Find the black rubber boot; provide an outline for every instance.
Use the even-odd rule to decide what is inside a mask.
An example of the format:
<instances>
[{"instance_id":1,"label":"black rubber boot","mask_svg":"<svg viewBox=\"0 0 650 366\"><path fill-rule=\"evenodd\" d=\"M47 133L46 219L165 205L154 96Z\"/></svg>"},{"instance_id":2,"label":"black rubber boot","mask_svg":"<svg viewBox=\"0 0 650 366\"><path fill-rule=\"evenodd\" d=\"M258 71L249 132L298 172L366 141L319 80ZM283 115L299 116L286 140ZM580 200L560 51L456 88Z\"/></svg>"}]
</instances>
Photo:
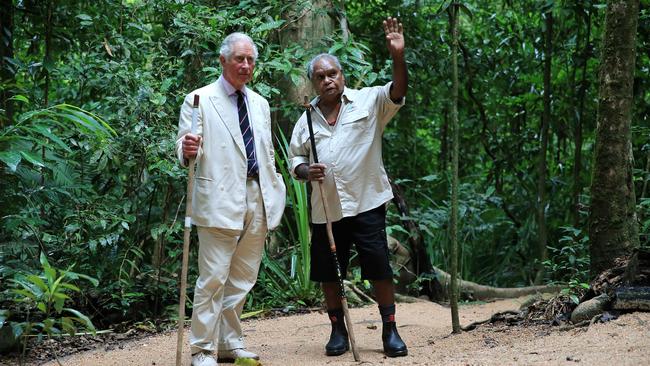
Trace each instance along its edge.
<instances>
[{"instance_id":1,"label":"black rubber boot","mask_svg":"<svg viewBox=\"0 0 650 366\"><path fill-rule=\"evenodd\" d=\"M395 357L406 356L408 353L407 347L399 335L397 329L396 324L393 320L392 322L383 322L382 337L384 352L386 356L391 357Z\"/></svg>"},{"instance_id":2,"label":"black rubber boot","mask_svg":"<svg viewBox=\"0 0 650 366\"><path fill-rule=\"evenodd\" d=\"M327 356L337 356L342 354L349 350L348 332L347 331L344 320L344 314L342 309L328 311L328 313L332 327L330 338L325 348Z\"/></svg>"}]
</instances>

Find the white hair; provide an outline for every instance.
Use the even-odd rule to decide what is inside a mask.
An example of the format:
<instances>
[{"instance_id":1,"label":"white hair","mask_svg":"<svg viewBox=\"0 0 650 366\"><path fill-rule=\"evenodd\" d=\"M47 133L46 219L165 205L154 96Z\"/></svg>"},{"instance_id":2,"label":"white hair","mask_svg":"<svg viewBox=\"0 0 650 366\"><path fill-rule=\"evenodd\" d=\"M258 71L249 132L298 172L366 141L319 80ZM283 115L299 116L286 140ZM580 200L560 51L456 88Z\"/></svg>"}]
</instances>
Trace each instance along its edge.
<instances>
[{"instance_id":1,"label":"white hair","mask_svg":"<svg viewBox=\"0 0 650 366\"><path fill-rule=\"evenodd\" d=\"M323 53L319 54L313 58L311 60L308 64L307 69L307 76L310 81L311 79L313 74L314 64L318 61L324 58L330 59L330 60L334 62L337 68L341 71L342 71L342 67L337 57L328 53Z\"/></svg>"},{"instance_id":2,"label":"white hair","mask_svg":"<svg viewBox=\"0 0 650 366\"><path fill-rule=\"evenodd\" d=\"M233 51L233 45L238 42L242 41L246 41L252 46L254 55L254 60L257 60L258 56L258 50L256 46L251 37L243 33L239 32L234 32L225 37L221 45L220 50L220 55L229 60L232 55Z\"/></svg>"}]
</instances>

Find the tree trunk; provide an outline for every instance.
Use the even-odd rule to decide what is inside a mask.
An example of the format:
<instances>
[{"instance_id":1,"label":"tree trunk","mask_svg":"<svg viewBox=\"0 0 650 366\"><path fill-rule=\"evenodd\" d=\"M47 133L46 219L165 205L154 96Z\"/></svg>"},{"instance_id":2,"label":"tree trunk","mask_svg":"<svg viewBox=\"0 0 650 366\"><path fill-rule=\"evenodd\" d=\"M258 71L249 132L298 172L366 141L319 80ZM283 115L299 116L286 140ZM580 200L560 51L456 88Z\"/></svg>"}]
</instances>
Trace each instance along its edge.
<instances>
[{"instance_id":1,"label":"tree trunk","mask_svg":"<svg viewBox=\"0 0 650 366\"><path fill-rule=\"evenodd\" d=\"M581 61L582 72L578 95L578 115L575 126L574 133L574 144L575 148L573 176L572 209L573 227L580 227L580 193L582 190L581 176L582 166L582 129L584 117L586 89L588 85L587 76L587 66L591 50L591 10L589 10L586 21L586 25L587 29L585 39L585 44L582 53Z\"/></svg>"},{"instance_id":2,"label":"tree trunk","mask_svg":"<svg viewBox=\"0 0 650 366\"><path fill-rule=\"evenodd\" d=\"M43 92L44 94L43 104L46 109L49 105L49 101L50 75L50 71L49 71L52 66L51 50L52 34L52 16L53 0L49 0L47 4L46 24L45 41L45 53L43 65L44 70L45 74L45 83Z\"/></svg>"},{"instance_id":3,"label":"tree trunk","mask_svg":"<svg viewBox=\"0 0 650 366\"><path fill-rule=\"evenodd\" d=\"M559 285L552 285L532 286L517 288L502 288L483 285L475 283L470 281L460 280L458 284L459 289L458 291L465 298L472 300L487 300L496 299L513 298L540 293L554 293L559 292L563 287ZM450 274L447 273L434 266L437 278L441 284L444 292L449 293L449 289L452 287L450 280Z\"/></svg>"},{"instance_id":4,"label":"tree trunk","mask_svg":"<svg viewBox=\"0 0 650 366\"><path fill-rule=\"evenodd\" d=\"M287 22L279 32L279 43L283 49L297 44L309 52L311 57L328 50L319 47L319 43L324 36L331 35L336 28L337 23L347 25L347 20L340 18L345 16L340 12L339 19L334 19L329 15L334 12L331 2L326 0L313 0L309 1L298 2L282 16ZM302 71L296 79L297 85L289 75L284 75L279 85L281 92L281 102L296 106L303 103L304 96L313 96L313 90L306 76L306 69ZM285 118L280 118L280 127L286 136L290 136L293 122Z\"/></svg>"},{"instance_id":5,"label":"tree trunk","mask_svg":"<svg viewBox=\"0 0 650 366\"><path fill-rule=\"evenodd\" d=\"M14 9L12 0L0 0L0 9L3 9L0 15L0 85L2 85L0 92L0 107L5 110L5 116L0 118L0 128L8 124L12 124L14 111L13 103L10 99L13 95L13 85L15 82L15 75L13 71L5 60L7 58L13 58L13 35L14 31L13 24L13 11Z\"/></svg>"},{"instance_id":6,"label":"tree trunk","mask_svg":"<svg viewBox=\"0 0 650 366\"><path fill-rule=\"evenodd\" d=\"M547 156L549 130L551 115L551 72L552 50L553 18L551 10L545 14L546 29L545 38L544 76L543 77L544 83L543 106L543 111L540 135L540 150L538 158L537 204L538 242L537 250L539 263L534 283L538 284L542 282L544 276L544 272L542 262L547 259L547 232L545 215L546 203L546 186L547 166L546 162Z\"/></svg>"},{"instance_id":7,"label":"tree trunk","mask_svg":"<svg viewBox=\"0 0 650 366\"><path fill-rule=\"evenodd\" d=\"M457 57L458 49L458 13L459 7L457 3L453 3L451 8L452 26L452 87L451 115L452 119L452 170L450 236L451 243L450 264L451 275L449 292L452 322L452 332L457 333L461 332L458 310L458 283L457 281L458 271L458 196L459 174L458 170L459 162L459 138L458 103L458 90L459 86Z\"/></svg>"},{"instance_id":8,"label":"tree trunk","mask_svg":"<svg viewBox=\"0 0 650 366\"><path fill-rule=\"evenodd\" d=\"M591 191L591 203L589 221L591 268L591 275L595 276L613 265L614 259L628 252L639 245L637 218L635 210L635 197L632 172L633 167L630 129L633 103L633 86L635 67L635 44L639 4L639 0L609 0L607 6L599 79L599 92L595 155Z\"/></svg>"},{"instance_id":9,"label":"tree trunk","mask_svg":"<svg viewBox=\"0 0 650 366\"><path fill-rule=\"evenodd\" d=\"M448 149L449 151L448 142L448 134L449 126L448 109L445 107L443 110L443 122L441 127L440 136L440 141L441 145L439 159L440 171L446 171L449 158Z\"/></svg>"}]
</instances>

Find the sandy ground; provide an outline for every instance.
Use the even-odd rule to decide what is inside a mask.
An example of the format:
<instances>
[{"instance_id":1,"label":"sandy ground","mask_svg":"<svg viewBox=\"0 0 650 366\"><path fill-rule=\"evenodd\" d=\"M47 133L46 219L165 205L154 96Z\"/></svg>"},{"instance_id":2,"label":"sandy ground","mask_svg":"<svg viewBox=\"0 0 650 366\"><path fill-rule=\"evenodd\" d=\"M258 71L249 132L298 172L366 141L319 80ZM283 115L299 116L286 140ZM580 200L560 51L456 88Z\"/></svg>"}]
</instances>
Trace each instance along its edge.
<instances>
[{"instance_id":1,"label":"sandy ground","mask_svg":"<svg viewBox=\"0 0 650 366\"><path fill-rule=\"evenodd\" d=\"M636 313L626 314L613 321L561 332L558 327L542 326L529 327L485 324L472 331L451 336L451 318L449 309L432 302L397 304L397 318L400 334L409 347L409 356L398 358L386 358L381 351L381 327L377 309L373 306L351 309L358 349L362 362L355 362L351 352L337 357L327 357L324 353L324 345L329 334L329 321L324 314L315 313L269 319L244 321L243 325L248 348L261 356L263 366L282 365L494 365L565 365L571 364L616 366L621 365L650 365L650 313ZM99 349L70 356L62 359L65 366L111 365L130 365L147 366L175 365L176 333L168 333L126 343L112 350ZM488 318L494 313L507 310L516 310L523 299L460 306L461 325ZM183 365L190 365L189 347L186 345ZM46 366L56 366L56 362L49 362Z\"/></svg>"}]
</instances>

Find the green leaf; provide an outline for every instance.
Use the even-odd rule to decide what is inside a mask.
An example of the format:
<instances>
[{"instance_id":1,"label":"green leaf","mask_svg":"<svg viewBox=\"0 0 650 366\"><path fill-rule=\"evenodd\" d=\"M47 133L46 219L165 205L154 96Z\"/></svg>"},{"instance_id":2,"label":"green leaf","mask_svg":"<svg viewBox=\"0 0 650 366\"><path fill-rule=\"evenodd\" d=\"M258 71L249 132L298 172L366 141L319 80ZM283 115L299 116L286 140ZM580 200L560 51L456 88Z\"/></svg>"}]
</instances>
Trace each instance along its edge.
<instances>
[{"instance_id":1,"label":"green leaf","mask_svg":"<svg viewBox=\"0 0 650 366\"><path fill-rule=\"evenodd\" d=\"M44 269L51 268L51 265L50 265L46 255L45 252L41 251L39 257L39 261L41 265Z\"/></svg>"},{"instance_id":2,"label":"green leaf","mask_svg":"<svg viewBox=\"0 0 650 366\"><path fill-rule=\"evenodd\" d=\"M297 86L301 84L302 80L301 75L292 72L291 74L290 72L290 77L294 85Z\"/></svg>"},{"instance_id":3,"label":"green leaf","mask_svg":"<svg viewBox=\"0 0 650 366\"><path fill-rule=\"evenodd\" d=\"M337 51L345 46L345 44L340 42L336 42L328 49L328 53L332 54L336 54Z\"/></svg>"},{"instance_id":4,"label":"green leaf","mask_svg":"<svg viewBox=\"0 0 650 366\"><path fill-rule=\"evenodd\" d=\"M25 297L23 300L26 298L36 301L37 300L37 296L33 293L32 292L25 289L12 289L11 291L16 294L19 295L21 295Z\"/></svg>"},{"instance_id":5,"label":"green leaf","mask_svg":"<svg viewBox=\"0 0 650 366\"><path fill-rule=\"evenodd\" d=\"M63 331L73 337L76 332L76 328L71 318L69 317L62 317L60 323L61 323L61 327Z\"/></svg>"},{"instance_id":6,"label":"green leaf","mask_svg":"<svg viewBox=\"0 0 650 366\"><path fill-rule=\"evenodd\" d=\"M72 284L68 283L63 283L59 286L63 288L69 289L76 292L80 292L80 289L76 286Z\"/></svg>"},{"instance_id":7,"label":"green leaf","mask_svg":"<svg viewBox=\"0 0 650 366\"><path fill-rule=\"evenodd\" d=\"M2 151L4 152L0 152L0 161L4 162L12 172L16 172L17 167L21 160L21 155L19 152L13 151Z\"/></svg>"},{"instance_id":8,"label":"green leaf","mask_svg":"<svg viewBox=\"0 0 650 366\"><path fill-rule=\"evenodd\" d=\"M11 323L11 325L13 333L15 339L18 339L22 335L24 331L23 326L19 323Z\"/></svg>"},{"instance_id":9,"label":"green leaf","mask_svg":"<svg viewBox=\"0 0 650 366\"><path fill-rule=\"evenodd\" d=\"M53 286L57 280L56 277L56 269L49 267L48 267L44 269L44 273L47 280L50 285L50 287L55 287Z\"/></svg>"},{"instance_id":10,"label":"green leaf","mask_svg":"<svg viewBox=\"0 0 650 366\"><path fill-rule=\"evenodd\" d=\"M240 318L243 319L254 317L260 314L265 312L264 308L260 310L243 313Z\"/></svg>"},{"instance_id":11,"label":"green leaf","mask_svg":"<svg viewBox=\"0 0 650 366\"><path fill-rule=\"evenodd\" d=\"M26 277L29 281L39 287L43 292L47 292L49 288L42 278L36 275L30 275Z\"/></svg>"},{"instance_id":12,"label":"green leaf","mask_svg":"<svg viewBox=\"0 0 650 366\"><path fill-rule=\"evenodd\" d=\"M32 164L39 167L45 167L45 163L43 162L39 156L35 155L30 152L20 151L21 156L31 163Z\"/></svg>"},{"instance_id":13,"label":"green leaf","mask_svg":"<svg viewBox=\"0 0 650 366\"><path fill-rule=\"evenodd\" d=\"M12 97L11 96L10 100L23 102L27 104L29 103L29 99L26 97L22 95L16 95Z\"/></svg>"},{"instance_id":14,"label":"green leaf","mask_svg":"<svg viewBox=\"0 0 650 366\"><path fill-rule=\"evenodd\" d=\"M274 21L268 22L261 25L255 28L250 32L254 33L259 33L270 30L278 28L285 23L285 20L276 20Z\"/></svg>"},{"instance_id":15,"label":"green leaf","mask_svg":"<svg viewBox=\"0 0 650 366\"><path fill-rule=\"evenodd\" d=\"M91 21L94 19L90 16L82 13L82 14L77 15L76 18L87 21Z\"/></svg>"},{"instance_id":16,"label":"green leaf","mask_svg":"<svg viewBox=\"0 0 650 366\"><path fill-rule=\"evenodd\" d=\"M5 322L9 315L8 311L3 309L1 309L0 312L0 328L2 328L3 327Z\"/></svg>"},{"instance_id":17,"label":"green leaf","mask_svg":"<svg viewBox=\"0 0 650 366\"><path fill-rule=\"evenodd\" d=\"M44 126L38 125L32 127L33 130L54 142L59 146L68 152L72 151L66 143L61 140L58 136L52 133L49 129Z\"/></svg>"},{"instance_id":18,"label":"green leaf","mask_svg":"<svg viewBox=\"0 0 650 366\"><path fill-rule=\"evenodd\" d=\"M69 278L75 280L80 278L88 281L95 286L95 287L99 285L99 283L98 279L92 277L87 275L75 272L67 271L66 270L65 275Z\"/></svg>"},{"instance_id":19,"label":"green leaf","mask_svg":"<svg viewBox=\"0 0 650 366\"><path fill-rule=\"evenodd\" d=\"M62 310L64 310L75 315L75 320L79 321L82 324L89 330L94 334L96 331L96 329L92 322L87 316L76 310L71 308L66 308Z\"/></svg>"},{"instance_id":20,"label":"green leaf","mask_svg":"<svg viewBox=\"0 0 650 366\"><path fill-rule=\"evenodd\" d=\"M61 104L54 106L54 108L65 111L69 112L72 116L71 120L75 121L79 121L86 125L90 126L96 131L102 131L96 135L99 137L104 137L108 134L117 135L117 134L107 123L97 116L78 107L72 105L66 104Z\"/></svg>"}]
</instances>

